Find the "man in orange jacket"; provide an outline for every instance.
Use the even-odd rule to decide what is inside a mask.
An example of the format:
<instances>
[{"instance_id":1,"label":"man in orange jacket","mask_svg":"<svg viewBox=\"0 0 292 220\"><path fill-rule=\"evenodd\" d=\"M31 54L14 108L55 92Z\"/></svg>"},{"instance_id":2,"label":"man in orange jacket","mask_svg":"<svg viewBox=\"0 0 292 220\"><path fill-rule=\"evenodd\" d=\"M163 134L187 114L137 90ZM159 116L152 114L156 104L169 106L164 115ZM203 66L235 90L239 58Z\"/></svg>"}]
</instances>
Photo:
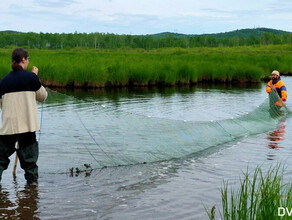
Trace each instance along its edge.
<instances>
[{"instance_id":1,"label":"man in orange jacket","mask_svg":"<svg viewBox=\"0 0 292 220\"><path fill-rule=\"evenodd\" d=\"M271 73L272 75L272 80L270 80L266 86L266 92L270 94L273 88L278 94L281 100L284 104L286 104L287 96L287 91L286 87L284 83L281 79L280 77L280 73L276 70L275 70ZM281 106L283 105L279 102L274 103L279 106Z\"/></svg>"}]
</instances>

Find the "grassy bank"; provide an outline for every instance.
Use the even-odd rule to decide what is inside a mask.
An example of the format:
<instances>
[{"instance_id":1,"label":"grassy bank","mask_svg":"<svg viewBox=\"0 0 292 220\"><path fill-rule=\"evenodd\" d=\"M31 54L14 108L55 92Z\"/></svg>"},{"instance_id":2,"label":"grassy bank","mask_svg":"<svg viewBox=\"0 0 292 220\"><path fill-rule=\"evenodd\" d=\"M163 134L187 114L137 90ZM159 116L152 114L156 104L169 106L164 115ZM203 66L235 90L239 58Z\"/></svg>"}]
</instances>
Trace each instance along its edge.
<instances>
[{"instance_id":1,"label":"grassy bank","mask_svg":"<svg viewBox=\"0 0 292 220\"><path fill-rule=\"evenodd\" d=\"M264 175L260 167L257 167L252 176L248 171L245 173L238 190L231 188L225 181L222 190L221 188L222 202L222 209L216 212L215 206L208 212L209 219L217 219L216 217L220 216L220 219L229 220L242 219L246 220L265 219L273 220L274 219L291 219L292 209L292 184L283 182L284 170L278 164L275 168L270 168L266 174Z\"/></svg>"},{"instance_id":2,"label":"grassy bank","mask_svg":"<svg viewBox=\"0 0 292 220\"><path fill-rule=\"evenodd\" d=\"M154 50L132 49L101 50L85 49L85 48L69 50L29 50L31 61L29 66L36 65L39 69L39 75L42 81L48 85L62 86L69 85L77 87L94 87L115 86L138 85L164 85L187 84L205 81L210 82L258 82L266 76L269 76L272 70L277 69L283 73L292 73L292 45L284 45L274 46L270 45L268 46L260 46L254 47L250 46L227 48L198 48L188 49L174 48ZM12 49L2 49L0 52L0 71L1 77L10 71L10 56Z\"/></svg>"}]
</instances>

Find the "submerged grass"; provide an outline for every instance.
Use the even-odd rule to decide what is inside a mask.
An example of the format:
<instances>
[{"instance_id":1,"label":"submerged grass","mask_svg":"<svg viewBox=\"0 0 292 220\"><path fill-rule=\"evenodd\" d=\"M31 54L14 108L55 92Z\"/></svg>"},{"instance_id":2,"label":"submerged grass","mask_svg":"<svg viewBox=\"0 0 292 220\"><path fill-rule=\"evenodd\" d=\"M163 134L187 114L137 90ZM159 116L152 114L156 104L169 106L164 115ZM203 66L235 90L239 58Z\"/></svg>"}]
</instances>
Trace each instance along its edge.
<instances>
[{"instance_id":1,"label":"submerged grass","mask_svg":"<svg viewBox=\"0 0 292 220\"><path fill-rule=\"evenodd\" d=\"M247 171L240 183L240 188L237 190L229 187L228 182L224 182L221 190L222 202L222 211L220 214L221 219L228 220L236 220L240 219L245 220L262 220L270 219L268 220L279 219L291 219L291 216L289 216L288 211L292 210L292 183L284 183L283 178L284 174L284 170L279 164L275 167L269 169L265 176L260 167L257 167L252 175ZM214 207L209 211L207 211L209 219L215 219ZM283 210L277 209L281 207L285 208L285 214Z\"/></svg>"},{"instance_id":2,"label":"submerged grass","mask_svg":"<svg viewBox=\"0 0 292 220\"><path fill-rule=\"evenodd\" d=\"M249 46L229 48L197 48L187 49L175 48L147 50L137 49L127 49L105 50L87 49L83 48L68 50L29 50L31 60L30 67L35 64L39 69L39 75L43 82L54 82L55 84L80 86L85 85L90 86L116 86L133 85L164 84L168 85L196 83L201 81L216 82L232 82L236 81L243 82L258 82L266 76L268 76L272 70L277 69L281 72L288 73L292 73L292 45L271 45L267 46L259 46L255 47ZM0 77L2 77L10 71L10 58L12 49L0 49Z\"/></svg>"}]
</instances>

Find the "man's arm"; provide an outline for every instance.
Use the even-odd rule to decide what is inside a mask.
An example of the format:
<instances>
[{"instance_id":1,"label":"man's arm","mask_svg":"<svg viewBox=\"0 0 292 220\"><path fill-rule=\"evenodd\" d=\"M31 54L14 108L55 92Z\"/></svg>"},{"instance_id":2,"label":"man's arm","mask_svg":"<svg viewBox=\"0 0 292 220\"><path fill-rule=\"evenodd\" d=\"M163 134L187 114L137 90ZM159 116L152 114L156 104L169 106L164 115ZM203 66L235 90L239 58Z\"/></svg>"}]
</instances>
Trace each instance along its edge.
<instances>
[{"instance_id":1,"label":"man's arm","mask_svg":"<svg viewBox=\"0 0 292 220\"><path fill-rule=\"evenodd\" d=\"M45 101L48 95L48 94L45 88L43 87L45 86L41 86L39 90L36 91L36 100L40 102L41 102Z\"/></svg>"},{"instance_id":2,"label":"man's arm","mask_svg":"<svg viewBox=\"0 0 292 220\"><path fill-rule=\"evenodd\" d=\"M281 90L281 100L284 102L286 102L287 98L288 94L287 96L287 91L285 86L282 86L280 90Z\"/></svg>"},{"instance_id":3,"label":"man's arm","mask_svg":"<svg viewBox=\"0 0 292 220\"><path fill-rule=\"evenodd\" d=\"M267 86L266 84L266 91L267 93L271 93L272 89L272 87L271 82L268 82Z\"/></svg>"},{"instance_id":4,"label":"man's arm","mask_svg":"<svg viewBox=\"0 0 292 220\"><path fill-rule=\"evenodd\" d=\"M39 89L36 92L36 100L40 102L41 102L45 101L48 95L48 94L46 90L41 84L38 78L38 83L41 85ZM38 74L38 68L35 66L32 67L32 72L36 74L37 76Z\"/></svg>"}]
</instances>

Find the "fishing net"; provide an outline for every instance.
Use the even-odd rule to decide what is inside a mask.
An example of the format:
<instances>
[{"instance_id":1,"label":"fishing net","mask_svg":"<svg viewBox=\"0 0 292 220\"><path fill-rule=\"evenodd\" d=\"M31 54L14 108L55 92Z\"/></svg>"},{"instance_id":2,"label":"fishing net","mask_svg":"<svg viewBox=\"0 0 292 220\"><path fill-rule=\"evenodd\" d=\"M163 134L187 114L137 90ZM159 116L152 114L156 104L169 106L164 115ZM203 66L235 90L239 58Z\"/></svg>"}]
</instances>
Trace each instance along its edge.
<instances>
[{"instance_id":1,"label":"fishing net","mask_svg":"<svg viewBox=\"0 0 292 220\"><path fill-rule=\"evenodd\" d=\"M45 104L40 109L41 115L41 130L39 134L40 154L39 162L40 172L53 173L62 173L69 172L75 169L82 170L115 166L154 162L184 157L206 149L250 135L261 133L275 129L280 121L290 113L289 109L281 102L277 93L273 91L265 101L255 110L240 117L217 121L208 121L200 122L196 121L172 120L140 115L119 110L115 111L102 105L89 101L84 101L56 92L49 90L49 96Z\"/></svg>"}]
</instances>

